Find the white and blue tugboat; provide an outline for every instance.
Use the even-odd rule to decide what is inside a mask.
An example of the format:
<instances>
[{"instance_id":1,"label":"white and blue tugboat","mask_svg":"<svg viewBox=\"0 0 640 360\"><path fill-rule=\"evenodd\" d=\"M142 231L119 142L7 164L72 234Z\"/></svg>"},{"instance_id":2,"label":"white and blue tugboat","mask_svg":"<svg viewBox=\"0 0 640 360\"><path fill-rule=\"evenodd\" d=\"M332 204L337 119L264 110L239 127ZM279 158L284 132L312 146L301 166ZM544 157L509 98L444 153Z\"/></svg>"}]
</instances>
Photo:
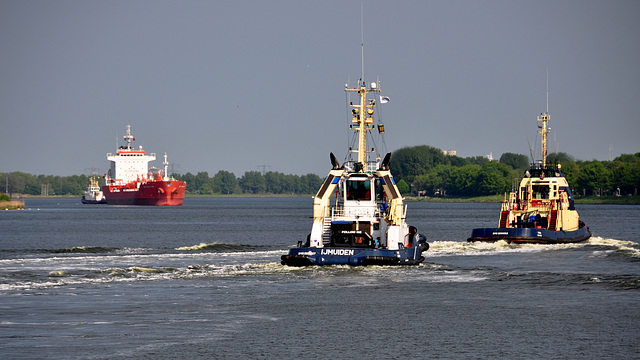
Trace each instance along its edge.
<instances>
[{"instance_id":1,"label":"white and blue tugboat","mask_svg":"<svg viewBox=\"0 0 640 360\"><path fill-rule=\"evenodd\" d=\"M101 191L98 180L95 174L89 178L90 183L85 191L81 201L84 204L105 204L107 203L102 191Z\"/></svg>"},{"instance_id":2,"label":"white and blue tugboat","mask_svg":"<svg viewBox=\"0 0 640 360\"><path fill-rule=\"evenodd\" d=\"M305 243L299 241L298 246L289 250L289 254L281 256L281 264L291 266L328 265L412 265L421 263L425 258L421 254L429 248L425 238L420 235L415 228L405 222L406 210L403 204L403 198L389 170L390 152L382 160L374 147L368 146L367 139L374 136L375 129L381 137L384 132L384 125L379 121L374 125L374 118L380 87L379 81L368 84L361 79L356 87L344 86L347 94L356 93L359 98L359 104L348 101L352 118L350 129L354 131L353 144L349 151L345 162L341 165L331 152L330 156L333 167L318 192L314 197L312 229ZM388 102L388 97L380 97L380 102ZM352 159L352 154L357 154L357 159Z\"/></svg>"},{"instance_id":3,"label":"white and blue tugboat","mask_svg":"<svg viewBox=\"0 0 640 360\"><path fill-rule=\"evenodd\" d=\"M498 227L473 229L469 242L494 242L503 240L509 243L527 243L550 244L573 243L587 240L591 235L588 227L580 220L568 182L562 173L560 164L550 165L546 163L547 151L547 140L549 115L547 111L538 117L538 127L542 143L542 159L539 164L535 164L526 172L517 190L510 193L509 199L503 200Z\"/></svg>"}]
</instances>

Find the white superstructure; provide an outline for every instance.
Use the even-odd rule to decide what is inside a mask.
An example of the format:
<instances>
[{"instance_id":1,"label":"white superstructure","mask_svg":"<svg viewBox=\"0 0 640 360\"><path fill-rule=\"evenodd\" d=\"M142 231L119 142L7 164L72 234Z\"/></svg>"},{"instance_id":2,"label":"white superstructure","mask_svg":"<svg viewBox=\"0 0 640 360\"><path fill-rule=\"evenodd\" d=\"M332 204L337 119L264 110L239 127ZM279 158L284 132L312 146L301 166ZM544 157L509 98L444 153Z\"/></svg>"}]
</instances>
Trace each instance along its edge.
<instances>
[{"instance_id":1,"label":"white superstructure","mask_svg":"<svg viewBox=\"0 0 640 360\"><path fill-rule=\"evenodd\" d=\"M132 149L131 142L136 140L131 133L131 126L127 124L126 131L124 138L127 144L119 147L115 155L108 153L107 160L111 162L109 173L107 175L107 181L116 184L126 184L131 182L140 181L150 177L148 163L156 159L155 152L147 155L141 146L136 150Z\"/></svg>"}]
</instances>

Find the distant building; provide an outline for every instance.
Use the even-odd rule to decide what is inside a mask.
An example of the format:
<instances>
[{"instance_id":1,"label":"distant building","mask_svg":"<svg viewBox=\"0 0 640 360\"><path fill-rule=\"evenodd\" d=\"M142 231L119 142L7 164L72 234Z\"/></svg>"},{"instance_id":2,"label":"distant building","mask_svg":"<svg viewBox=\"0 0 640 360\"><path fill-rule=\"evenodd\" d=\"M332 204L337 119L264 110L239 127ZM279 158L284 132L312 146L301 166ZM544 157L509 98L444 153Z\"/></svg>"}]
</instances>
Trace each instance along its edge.
<instances>
[{"instance_id":1,"label":"distant building","mask_svg":"<svg viewBox=\"0 0 640 360\"><path fill-rule=\"evenodd\" d=\"M444 155L451 156L456 156L457 152L456 150L441 150Z\"/></svg>"}]
</instances>

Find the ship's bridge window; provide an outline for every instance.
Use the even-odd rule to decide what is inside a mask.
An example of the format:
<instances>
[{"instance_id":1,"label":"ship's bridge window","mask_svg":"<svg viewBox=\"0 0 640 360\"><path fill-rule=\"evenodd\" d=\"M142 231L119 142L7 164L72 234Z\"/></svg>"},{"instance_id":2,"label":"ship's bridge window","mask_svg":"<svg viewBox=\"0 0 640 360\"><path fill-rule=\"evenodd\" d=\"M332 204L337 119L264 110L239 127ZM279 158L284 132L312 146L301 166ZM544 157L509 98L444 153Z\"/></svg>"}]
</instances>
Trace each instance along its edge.
<instances>
[{"instance_id":1,"label":"ship's bridge window","mask_svg":"<svg viewBox=\"0 0 640 360\"><path fill-rule=\"evenodd\" d=\"M362 180L347 180L346 186L347 194L347 200L357 200L361 201L366 200L371 200L371 183L367 178Z\"/></svg>"},{"instance_id":2,"label":"ship's bridge window","mask_svg":"<svg viewBox=\"0 0 640 360\"><path fill-rule=\"evenodd\" d=\"M549 199L549 186L545 184L546 185L532 185L532 191L533 199Z\"/></svg>"},{"instance_id":3,"label":"ship's bridge window","mask_svg":"<svg viewBox=\"0 0 640 360\"><path fill-rule=\"evenodd\" d=\"M384 200L384 191L383 189L381 180L378 178L376 178L375 183L375 191L376 201L380 201L380 202Z\"/></svg>"}]
</instances>

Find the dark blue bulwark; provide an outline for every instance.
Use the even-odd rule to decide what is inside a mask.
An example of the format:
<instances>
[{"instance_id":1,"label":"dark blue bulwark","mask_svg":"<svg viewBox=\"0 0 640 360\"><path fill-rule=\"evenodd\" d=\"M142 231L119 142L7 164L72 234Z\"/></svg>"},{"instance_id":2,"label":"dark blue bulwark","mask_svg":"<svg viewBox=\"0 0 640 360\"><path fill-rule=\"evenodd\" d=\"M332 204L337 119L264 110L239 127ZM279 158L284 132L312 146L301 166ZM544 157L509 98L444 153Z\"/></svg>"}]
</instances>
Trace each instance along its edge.
<instances>
[{"instance_id":1,"label":"dark blue bulwark","mask_svg":"<svg viewBox=\"0 0 640 360\"><path fill-rule=\"evenodd\" d=\"M340 224L344 225L349 224L353 224L354 222L355 221L347 220L335 220L330 222L332 223L330 224Z\"/></svg>"},{"instance_id":2,"label":"dark blue bulwark","mask_svg":"<svg viewBox=\"0 0 640 360\"><path fill-rule=\"evenodd\" d=\"M592 235L587 227L582 225L578 230L572 231L553 231L535 228L481 228L473 229L471 237L466 240L469 242L493 242L501 240L505 240L509 243L537 243L546 244L569 243L579 242L587 239Z\"/></svg>"},{"instance_id":3,"label":"dark blue bulwark","mask_svg":"<svg viewBox=\"0 0 640 360\"><path fill-rule=\"evenodd\" d=\"M372 248L340 247L325 247L321 248L307 247L300 247L291 249L287 255L282 255L281 259L282 265L297 266L322 265L348 265L355 266L378 265L413 265L421 263L424 259L420 253L427 250L429 246L425 239L421 238L414 246L396 250L392 250Z\"/></svg>"}]
</instances>

